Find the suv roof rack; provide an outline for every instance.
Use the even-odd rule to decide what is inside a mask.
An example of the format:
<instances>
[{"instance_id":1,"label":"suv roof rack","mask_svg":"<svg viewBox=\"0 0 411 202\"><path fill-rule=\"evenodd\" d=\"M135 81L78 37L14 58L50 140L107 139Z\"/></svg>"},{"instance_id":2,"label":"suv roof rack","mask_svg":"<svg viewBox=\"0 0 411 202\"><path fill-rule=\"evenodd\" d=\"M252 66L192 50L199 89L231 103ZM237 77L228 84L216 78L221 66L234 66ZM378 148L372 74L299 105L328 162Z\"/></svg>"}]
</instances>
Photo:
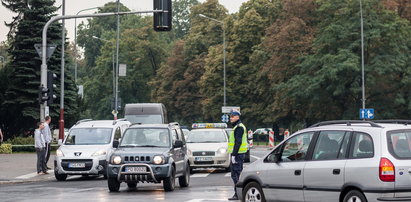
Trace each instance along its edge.
<instances>
[{"instance_id":1,"label":"suv roof rack","mask_svg":"<svg viewBox=\"0 0 411 202\"><path fill-rule=\"evenodd\" d=\"M114 125L118 122L123 121L127 121L127 119L126 118L122 118L120 119L114 120L112 124L113 125Z\"/></svg>"},{"instance_id":2,"label":"suv roof rack","mask_svg":"<svg viewBox=\"0 0 411 202\"><path fill-rule=\"evenodd\" d=\"M94 119L81 119L83 120L79 120L78 123L77 121L75 125L78 125L79 123L91 121Z\"/></svg>"},{"instance_id":3,"label":"suv roof rack","mask_svg":"<svg viewBox=\"0 0 411 202\"><path fill-rule=\"evenodd\" d=\"M310 126L309 128L314 127L329 125L338 124L346 124L347 126L351 126L351 124L362 123L367 123L371 125L369 126L382 128L382 126L375 123L371 121L355 120L334 120L332 121L328 121L320 122L316 124Z\"/></svg>"},{"instance_id":4,"label":"suv roof rack","mask_svg":"<svg viewBox=\"0 0 411 202\"><path fill-rule=\"evenodd\" d=\"M389 123L398 124L402 124L406 125L411 124L411 120L376 120L373 122L378 123Z\"/></svg>"}]
</instances>

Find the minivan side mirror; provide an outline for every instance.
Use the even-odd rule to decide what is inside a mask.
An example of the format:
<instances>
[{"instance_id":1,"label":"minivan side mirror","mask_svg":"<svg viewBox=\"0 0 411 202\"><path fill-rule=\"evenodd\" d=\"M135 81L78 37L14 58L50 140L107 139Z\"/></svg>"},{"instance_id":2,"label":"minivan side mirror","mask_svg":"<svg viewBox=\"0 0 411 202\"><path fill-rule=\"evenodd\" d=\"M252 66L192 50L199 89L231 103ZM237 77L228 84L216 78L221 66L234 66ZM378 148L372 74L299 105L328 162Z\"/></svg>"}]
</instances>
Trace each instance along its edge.
<instances>
[{"instance_id":1,"label":"minivan side mirror","mask_svg":"<svg viewBox=\"0 0 411 202\"><path fill-rule=\"evenodd\" d=\"M273 156L274 154L274 159L273 159L275 163L276 163L280 162L281 158L281 153L277 152L279 153L274 153Z\"/></svg>"},{"instance_id":2,"label":"minivan side mirror","mask_svg":"<svg viewBox=\"0 0 411 202\"><path fill-rule=\"evenodd\" d=\"M179 148L183 147L183 142L180 140L176 140L174 144L174 148Z\"/></svg>"},{"instance_id":3,"label":"minivan side mirror","mask_svg":"<svg viewBox=\"0 0 411 202\"><path fill-rule=\"evenodd\" d=\"M113 148L117 148L119 145L119 140L114 140L113 143Z\"/></svg>"},{"instance_id":4,"label":"minivan side mirror","mask_svg":"<svg viewBox=\"0 0 411 202\"><path fill-rule=\"evenodd\" d=\"M60 147L63 143L63 140L61 139L58 140L58 144Z\"/></svg>"}]
</instances>

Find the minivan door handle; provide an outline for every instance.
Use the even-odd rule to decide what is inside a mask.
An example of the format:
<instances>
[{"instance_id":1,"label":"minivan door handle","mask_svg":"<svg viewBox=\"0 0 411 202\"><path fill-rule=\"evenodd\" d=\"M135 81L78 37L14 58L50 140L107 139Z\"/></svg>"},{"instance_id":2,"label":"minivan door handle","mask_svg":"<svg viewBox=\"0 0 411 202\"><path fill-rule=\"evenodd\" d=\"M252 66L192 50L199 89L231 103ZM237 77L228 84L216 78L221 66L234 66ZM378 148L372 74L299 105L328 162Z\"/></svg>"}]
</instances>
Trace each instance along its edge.
<instances>
[{"instance_id":1,"label":"minivan door handle","mask_svg":"<svg viewBox=\"0 0 411 202\"><path fill-rule=\"evenodd\" d=\"M301 175L301 170L295 170L294 174L297 175Z\"/></svg>"},{"instance_id":2,"label":"minivan door handle","mask_svg":"<svg viewBox=\"0 0 411 202\"><path fill-rule=\"evenodd\" d=\"M335 175L339 175L340 173L340 169L333 169L333 174Z\"/></svg>"}]
</instances>

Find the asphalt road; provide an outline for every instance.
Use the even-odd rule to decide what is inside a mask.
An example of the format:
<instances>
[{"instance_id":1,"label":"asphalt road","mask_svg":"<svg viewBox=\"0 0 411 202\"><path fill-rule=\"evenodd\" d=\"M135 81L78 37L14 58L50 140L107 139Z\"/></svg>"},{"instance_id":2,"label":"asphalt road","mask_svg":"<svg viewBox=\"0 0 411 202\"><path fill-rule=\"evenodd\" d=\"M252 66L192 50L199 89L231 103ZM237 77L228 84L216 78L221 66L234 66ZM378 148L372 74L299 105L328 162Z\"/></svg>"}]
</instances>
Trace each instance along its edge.
<instances>
[{"instance_id":1,"label":"asphalt road","mask_svg":"<svg viewBox=\"0 0 411 202\"><path fill-rule=\"evenodd\" d=\"M55 180L51 173L47 181L15 184L4 184L0 185L0 201L70 201L124 201L128 200L139 201L180 201L194 202L217 201L227 201L227 198L231 197L233 193L233 185L230 174L218 169L197 169L191 176L190 186L187 188L179 188L178 185L173 192L164 192L162 184L144 183L139 183L137 187L131 189L127 187L126 183L121 184L120 192L114 193L109 192L107 186L107 181L102 177L91 177L69 176L67 181L61 182ZM267 149L258 148L251 151L252 156L251 160L252 162L269 152ZM250 165L246 162L245 166Z\"/></svg>"}]
</instances>

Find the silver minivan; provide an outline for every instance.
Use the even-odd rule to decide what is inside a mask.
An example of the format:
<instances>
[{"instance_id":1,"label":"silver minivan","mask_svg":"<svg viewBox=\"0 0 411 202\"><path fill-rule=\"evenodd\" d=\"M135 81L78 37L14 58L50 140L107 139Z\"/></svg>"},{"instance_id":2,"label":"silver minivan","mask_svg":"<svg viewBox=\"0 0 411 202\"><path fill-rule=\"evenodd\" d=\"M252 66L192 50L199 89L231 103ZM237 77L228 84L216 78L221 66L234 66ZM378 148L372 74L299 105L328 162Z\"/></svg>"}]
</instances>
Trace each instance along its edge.
<instances>
[{"instance_id":1,"label":"silver minivan","mask_svg":"<svg viewBox=\"0 0 411 202\"><path fill-rule=\"evenodd\" d=\"M130 122L123 119L115 120L94 120L88 119L77 122L70 130L64 141L59 140L59 147L56 152L54 163L54 170L55 178L59 181L65 181L68 175L103 175L107 179L106 163L113 150L113 142L117 141L121 138L123 133L131 124Z\"/></svg>"},{"instance_id":2,"label":"silver minivan","mask_svg":"<svg viewBox=\"0 0 411 202\"><path fill-rule=\"evenodd\" d=\"M286 140L282 142L263 158L258 160L244 169L236 186L238 196L244 201L271 201L348 202L387 201L411 201L411 121L403 120L375 121L332 121L322 122L295 133Z\"/></svg>"}]
</instances>

